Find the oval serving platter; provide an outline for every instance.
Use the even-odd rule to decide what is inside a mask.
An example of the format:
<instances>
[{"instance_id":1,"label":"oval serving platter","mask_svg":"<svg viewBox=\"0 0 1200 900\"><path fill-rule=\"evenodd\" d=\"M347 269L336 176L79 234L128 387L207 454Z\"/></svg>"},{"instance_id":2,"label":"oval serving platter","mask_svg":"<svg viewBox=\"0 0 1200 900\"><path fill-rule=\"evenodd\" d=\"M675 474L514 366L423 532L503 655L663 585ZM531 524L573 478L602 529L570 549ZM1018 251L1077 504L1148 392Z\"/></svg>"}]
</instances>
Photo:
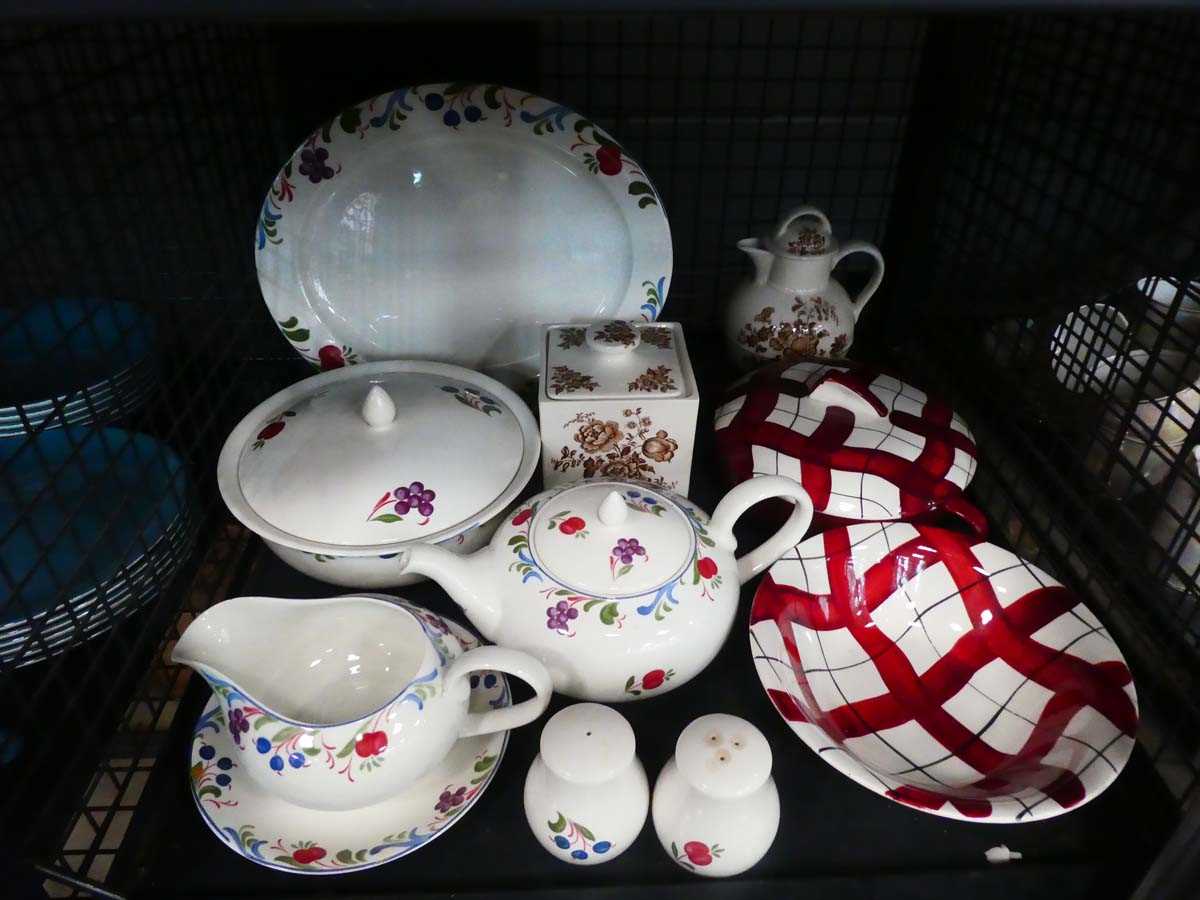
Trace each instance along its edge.
<instances>
[{"instance_id":1,"label":"oval serving platter","mask_svg":"<svg viewBox=\"0 0 1200 900\"><path fill-rule=\"evenodd\" d=\"M668 289L673 264L670 231L660 198L642 168L602 129L563 105L505 86L452 83L402 88L348 108L312 133L278 173L263 203L254 237L258 276L264 299L277 326L298 353L322 369L380 359L419 358L450 362L517 380L535 375L539 323L600 318L657 319Z\"/></svg>"}]
</instances>

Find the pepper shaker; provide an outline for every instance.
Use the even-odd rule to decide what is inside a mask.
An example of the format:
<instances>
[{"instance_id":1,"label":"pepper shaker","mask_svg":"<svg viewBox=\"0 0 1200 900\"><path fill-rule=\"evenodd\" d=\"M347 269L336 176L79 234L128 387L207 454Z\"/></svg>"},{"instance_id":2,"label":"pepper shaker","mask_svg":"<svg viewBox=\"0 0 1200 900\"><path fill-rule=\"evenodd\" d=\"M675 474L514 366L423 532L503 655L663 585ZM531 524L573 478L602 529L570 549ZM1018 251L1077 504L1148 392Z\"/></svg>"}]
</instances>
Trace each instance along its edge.
<instances>
[{"instance_id":1,"label":"pepper shaker","mask_svg":"<svg viewBox=\"0 0 1200 900\"><path fill-rule=\"evenodd\" d=\"M648 781L644 768L635 755L636 743L633 731L627 720L612 708L596 703L578 703L561 710L546 723L540 738L540 752L530 767L524 786L524 804L527 820L535 837L554 856L573 865L593 865L614 859L627 849L643 828L649 805Z\"/></svg>"},{"instance_id":2,"label":"pepper shaker","mask_svg":"<svg viewBox=\"0 0 1200 900\"><path fill-rule=\"evenodd\" d=\"M725 714L710 714L694 720L679 734L675 755L666 763L655 784L652 809L655 830L664 849L677 864L698 874L711 877L723 877L742 873L759 861L770 847L778 829L780 813L778 792L771 774L772 754L767 740L755 726L740 718Z\"/></svg>"}]
</instances>

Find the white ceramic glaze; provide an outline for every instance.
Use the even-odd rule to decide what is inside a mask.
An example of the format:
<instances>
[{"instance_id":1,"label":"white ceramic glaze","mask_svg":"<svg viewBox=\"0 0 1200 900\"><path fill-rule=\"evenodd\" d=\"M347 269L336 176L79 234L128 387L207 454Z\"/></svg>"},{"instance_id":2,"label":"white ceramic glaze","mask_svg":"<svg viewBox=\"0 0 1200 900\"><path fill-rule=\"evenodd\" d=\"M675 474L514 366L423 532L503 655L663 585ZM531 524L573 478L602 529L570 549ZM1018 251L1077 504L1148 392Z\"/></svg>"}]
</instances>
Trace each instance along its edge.
<instances>
[{"instance_id":1,"label":"white ceramic glaze","mask_svg":"<svg viewBox=\"0 0 1200 900\"><path fill-rule=\"evenodd\" d=\"M1082 305L1068 315L1052 334L1050 344L1052 370L1057 380L1070 390L1082 393L1094 379L1097 367L1121 352L1127 343L1129 335L1129 321L1116 307L1104 304Z\"/></svg>"},{"instance_id":2,"label":"white ceramic glaze","mask_svg":"<svg viewBox=\"0 0 1200 900\"><path fill-rule=\"evenodd\" d=\"M1063 585L1009 550L957 532L904 522L859 524L828 530L799 544L770 568L756 591L749 622L749 643L756 670L768 698L795 733L823 761L867 789L916 810L958 820L995 823L1025 823L1057 816L1095 798L1117 778L1134 748L1138 722L1136 689L1125 659L1100 620Z\"/></svg>"},{"instance_id":3,"label":"white ceramic glaze","mask_svg":"<svg viewBox=\"0 0 1200 900\"><path fill-rule=\"evenodd\" d=\"M191 793L203 820L220 842L252 863L285 872L309 875L332 875L372 868L414 853L463 819L494 779L509 740L507 730L460 739L431 770L393 797L373 806L340 811L314 810L288 803L277 792L264 790L242 770L239 748L232 737L224 710L216 697L211 697L193 731L189 774ZM470 676L470 710L479 713L511 706L508 682L501 673L485 672ZM478 640L461 626L449 619L442 620L464 651L478 647Z\"/></svg>"},{"instance_id":4,"label":"white ceramic glaze","mask_svg":"<svg viewBox=\"0 0 1200 900\"><path fill-rule=\"evenodd\" d=\"M609 320L589 325L557 325L548 327L544 338L539 401L544 483L548 488L586 478L605 477L636 478L683 495L689 488L699 396L681 325L674 323L643 324Z\"/></svg>"},{"instance_id":5,"label":"white ceramic glaze","mask_svg":"<svg viewBox=\"0 0 1200 900\"><path fill-rule=\"evenodd\" d=\"M234 741L243 773L261 789L295 805L324 810L348 810L388 800L434 767L460 738L510 729L535 720L547 706L551 685L544 666L528 654L506 648L482 647L464 653L459 640L439 616L393 597L351 596L312 600L249 597L233 598L207 610L191 624L174 648L172 660L197 670L214 689ZM515 706L478 713L467 710L471 673L495 669L518 676L532 687L536 696Z\"/></svg>"},{"instance_id":6,"label":"white ceramic glaze","mask_svg":"<svg viewBox=\"0 0 1200 900\"><path fill-rule=\"evenodd\" d=\"M249 413L227 438L218 463L218 484L229 510L293 567L323 581L352 587L377 588L412 582L391 561L396 552L414 542L431 542L457 553L473 552L489 540L504 509L518 497L536 468L539 454L536 425L524 401L498 382L460 367L415 361L393 361L367 364L314 375L269 398Z\"/></svg>"},{"instance_id":7,"label":"white ceramic glaze","mask_svg":"<svg viewBox=\"0 0 1200 900\"><path fill-rule=\"evenodd\" d=\"M1163 506L1154 521L1151 535L1160 550L1152 550L1147 561L1151 571L1158 571L1163 564L1163 554L1169 561L1166 572L1169 584L1177 590L1187 590L1194 586L1200 569L1200 505L1197 501L1200 496L1197 486L1200 481L1200 447L1193 447L1182 470L1163 499Z\"/></svg>"},{"instance_id":8,"label":"white ceramic glaze","mask_svg":"<svg viewBox=\"0 0 1200 900\"><path fill-rule=\"evenodd\" d=\"M508 513L486 550L462 557L429 545L415 545L401 552L397 562L401 570L421 573L439 582L485 635L498 644L528 651L545 661L558 691L574 697L605 702L641 699L671 690L698 674L718 652L731 626L741 585L774 561L805 534L812 517L812 504L804 490L793 480L779 476L752 479L728 492L710 518L687 500L637 482L595 479L546 491ZM735 560L734 522L752 505L773 496L789 499L796 505L786 523L763 544Z\"/></svg>"},{"instance_id":9,"label":"white ceramic glaze","mask_svg":"<svg viewBox=\"0 0 1200 900\"><path fill-rule=\"evenodd\" d=\"M844 357L853 343L855 324L883 279L884 261L877 247L864 241L851 241L839 247L827 217L816 207L806 206L789 211L767 237L742 239L737 246L749 256L754 265L754 276L737 287L727 305L724 330L732 358L746 369L772 360L792 356ZM866 286L853 300L832 274L834 268L844 257L863 252L874 258L875 268Z\"/></svg>"},{"instance_id":10,"label":"white ceramic glaze","mask_svg":"<svg viewBox=\"0 0 1200 900\"><path fill-rule=\"evenodd\" d=\"M677 740L675 754L664 767L655 783L652 805L653 822L660 843L673 861L694 873L710 877L722 877L740 874L756 864L768 851L776 836L780 816L779 795L771 774L772 756L770 746L760 731L746 720L727 714L712 714L699 717L684 729Z\"/></svg>"},{"instance_id":11,"label":"white ceramic glaze","mask_svg":"<svg viewBox=\"0 0 1200 900\"><path fill-rule=\"evenodd\" d=\"M593 703L579 703L559 711L544 725L540 740L540 752L529 769L524 786L524 809L532 834L552 856L576 865L594 865L615 859L630 846L644 825L649 805L648 779L636 752L635 734L627 720L612 708Z\"/></svg>"},{"instance_id":12,"label":"white ceramic glaze","mask_svg":"<svg viewBox=\"0 0 1200 900\"><path fill-rule=\"evenodd\" d=\"M1106 399L1106 406L1099 424L1100 440L1093 442L1086 457L1088 467L1105 479L1110 491L1122 498L1140 488L1142 479L1150 486L1158 485L1169 471L1185 442L1200 408L1200 364L1188 355L1177 351L1163 351L1154 357L1146 350L1134 350L1097 363L1086 384ZM1106 471L1115 446L1128 465L1117 461Z\"/></svg>"},{"instance_id":13,"label":"white ceramic glaze","mask_svg":"<svg viewBox=\"0 0 1200 900\"><path fill-rule=\"evenodd\" d=\"M322 368L379 359L420 358L453 362L516 380L536 375L539 323L613 316L654 320L662 309L673 267L670 230L661 202L648 177L607 133L572 110L548 100L503 86L458 83L402 88L351 107L308 137L277 176L263 203L255 236L258 281L273 318L297 352Z\"/></svg>"}]
</instances>

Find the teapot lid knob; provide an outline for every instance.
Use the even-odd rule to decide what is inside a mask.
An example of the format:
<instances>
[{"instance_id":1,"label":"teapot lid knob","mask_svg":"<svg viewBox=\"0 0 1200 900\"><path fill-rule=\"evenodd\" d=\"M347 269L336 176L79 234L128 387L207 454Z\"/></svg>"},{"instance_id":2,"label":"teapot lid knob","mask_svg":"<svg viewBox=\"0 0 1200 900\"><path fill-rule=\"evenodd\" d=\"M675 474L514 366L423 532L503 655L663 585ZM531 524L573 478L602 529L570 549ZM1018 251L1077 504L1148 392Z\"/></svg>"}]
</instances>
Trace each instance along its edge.
<instances>
[{"instance_id":1,"label":"teapot lid knob","mask_svg":"<svg viewBox=\"0 0 1200 900\"><path fill-rule=\"evenodd\" d=\"M613 526L622 524L628 518L629 509L620 492L614 490L609 492L599 506L598 515L600 520L604 525Z\"/></svg>"},{"instance_id":2,"label":"teapot lid knob","mask_svg":"<svg viewBox=\"0 0 1200 900\"><path fill-rule=\"evenodd\" d=\"M390 425L396 419L396 410L395 405L389 394L379 384L374 384L370 388L364 400L361 411L364 420L372 429L382 429Z\"/></svg>"}]
</instances>

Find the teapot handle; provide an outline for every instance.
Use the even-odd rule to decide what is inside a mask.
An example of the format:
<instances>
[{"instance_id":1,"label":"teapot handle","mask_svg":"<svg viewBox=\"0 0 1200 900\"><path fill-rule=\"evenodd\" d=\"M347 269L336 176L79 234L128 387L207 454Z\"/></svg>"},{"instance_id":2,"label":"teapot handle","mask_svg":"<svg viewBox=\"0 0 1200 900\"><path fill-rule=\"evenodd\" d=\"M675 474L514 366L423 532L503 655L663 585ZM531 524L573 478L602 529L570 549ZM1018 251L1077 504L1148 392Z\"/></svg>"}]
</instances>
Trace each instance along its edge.
<instances>
[{"instance_id":1,"label":"teapot handle","mask_svg":"<svg viewBox=\"0 0 1200 900\"><path fill-rule=\"evenodd\" d=\"M852 306L856 322L867 304L880 285L884 274L885 266L883 257L877 247L867 242L859 240L852 240L843 245L836 254L833 262L834 266L848 255L858 252L866 253L874 257L876 264L875 269L868 283L854 300Z\"/></svg>"},{"instance_id":2,"label":"teapot handle","mask_svg":"<svg viewBox=\"0 0 1200 900\"><path fill-rule=\"evenodd\" d=\"M772 236L777 240L783 236L792 222L799 218L807 216L815 217L821 222L826 233L832 235L832 226L825 214L815 206L805 205L791 210L781 218Z\"/></svg>"},{"instance_id":3,"label":"teapot handle","mask_svg":"<svg viewBox=\"0 0 1200 900\"><path fill-rule=\"evenodd\" d=\"M736 550L737 543L732 531L734 523L748 508L761 501L772 498L784 498L794 501L795 507L788 519L778 531L756 548L737 559L737 575L739 583L744 583L772 564L785 552L803 539L812 521L814 508L811 498L801 485L792 478L778 475L766 475L752 478L738 485L729 491L714 510L708 531L717 545L731 552Z\"/></svg>"},{"instance_id":4,"label":"teapot handle","mask_svg":"<svg viewBox=\"0 0 1200 900\"><path fill-rule=\"evenodd\" d=\"M471 672L482 670L495 670L518 677L533 688L535 696L516 705L494 709L484 712L469 712L460 729L460 737L467 737L516 728L534 721L545 711L551 698L552 684L550 675L543 663L528 653L508 648L493 646L485 646L470 650L458 657L450 666L446 675L446 687L452 690L457 678L468 679Z\"/></svg>"}]
</instances>

